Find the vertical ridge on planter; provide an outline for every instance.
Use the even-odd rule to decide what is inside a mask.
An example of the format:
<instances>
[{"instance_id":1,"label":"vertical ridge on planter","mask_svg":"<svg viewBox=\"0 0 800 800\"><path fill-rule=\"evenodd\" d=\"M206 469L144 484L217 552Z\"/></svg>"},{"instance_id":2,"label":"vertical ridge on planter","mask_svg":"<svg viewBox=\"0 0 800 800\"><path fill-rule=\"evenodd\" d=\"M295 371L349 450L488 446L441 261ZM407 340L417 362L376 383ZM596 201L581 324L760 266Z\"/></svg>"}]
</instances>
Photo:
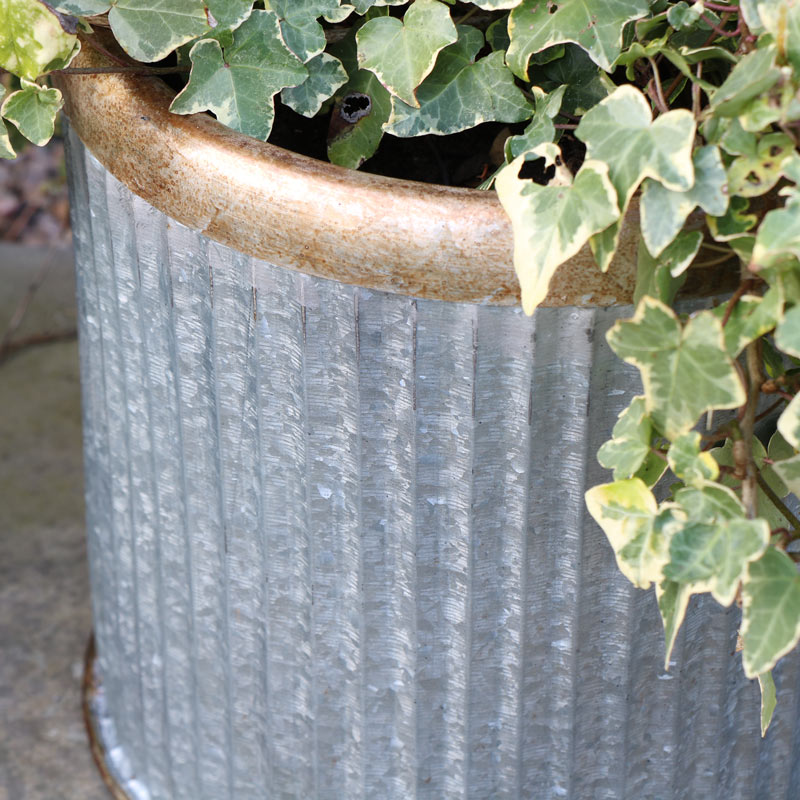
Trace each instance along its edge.
<instances>
[{"instance_id":1,"label":"vertical ridge on planter","mask_svg":"<svg viewBox=\"0 0 800 800\"><path fill-rule=\"evenodd\" d=\"M261 454L260 483L262 490L262 525L259 532L265 549L267 604L265 621L267 654L266 681L267 712L265 717L264 744L269 771L264 789L278 793L278 787L294 785L299 797L313 797L313 776L307 765L313 736L313 719L311 629L310 531L307 522L305 469L307 445L304 393L304 336L300 276L271 268L257 260L253 265L257 290L257 387L260 399L259 432Z\"/></svg>"},{"instance_id":2,"label":"vertical ridge on planter","mask_svg":"<svg viewBox=\"0 0 800 800\"><path fill-rule=\"evenodd\" d=\"M155 513L158 499L157 482L153 470L153 449L150 393L142 390L148 381L141 312L137 245L130 192L106 174L105 194L108 212L111 249L113 261L109 276L114 286L116 333L120 353L124 410L127 480L130 487L130 515L132 574L132 595L136 628L136 667L138 674L142 720L142 744L138 757L142 783L164 785L167 773L165 732L161 707L164 690L163 673L158 657L162 653L160 587L158 568L157 517Z\"/></svg>"},{"instance_id":3,"label":"vertical ridge on planter","mask_svg":"<svg viewBox=\"0 0 800 800\"><path fill-rule=\"evenodd\" d=\"M188 530L190 539L195 630L195 653L199 746L196 756L199 762L201 791L208 797L227 798L229 761L226 744L230 706L229 687L225 666L229 660L225 623L226 607L224 523L220 495L221 483L216 405L216 387L212 343L212 300L209 269L204 240L199 234L171 222L168 227L168 241L172 257L173 295L176 307L175 322L178 379L181 399Z\"/></svg>"},{"instance_id":4,"label":"vertical ridge on planter","mask_svg":"<svg viewBox=\"0 0 800 800\"><path fill-rule=\"evenodd\" d=\"M517 796L519 705L522 670L520 644L524 613L521 585L527 529L528 463L531 437L528 410L531 383L533 321L519 312L506 315L488 307L477 309L474 415L473 531L473 576L469 684L468 689L469 739L472 756L469 763L468 786L476 797L509 798Z\"/></svg>"},{"instance_id":5,"label":"vertical ridge on planter","mask_svg":"<svg viewBox=\"0 0 800 800\"><path fill-rule=\"evenodd\" d=\"M265 651L264 635L265 593L260 542L261 506L259 487L259 448L253 356L256 348L251 259L239 254L232 260L215 242L207 242L206 251L212 283L212 348L214 363L222 510L225 550L225 620L228 655L224 668L231 700L228 719L227 767L230 797L235 798L257 792L265 782L264 749L259 732L266 714L263 679Z\"/></svg>"},{"instance_id":6,"label":"vertical ridge on planter","mask_svg":"<svg viewBox=\"0 0 800 800\"><path fill-rule=\"evenodd\" d=\"M132 221L137 234L136 265L139 284L138 300L146 371L144 386L148 395L154 482L153 512L158 530L159 610L162 625L160 658L164 676L161 714L165 720L166 756L169 767L166 784L174 795L176 774L187 789L200 795L196 778L196 710L192 701L194 677L191 661L193 626L191 617L190 572L186 562L189 549L186 522L181 437L181 414L176 384L171 282L169 270L163 266L169 263L165 221L150 205L132 195Z\"/></svg>"},{"instance_id":7,"label":"vertical ridge on planter","mask_svg":"<svg viewBox=\"0 0 800 800\"><path fill-rule=\"evenodd\" d=\"M364 788L361 797L394 800L413 798L416 792L416 706L413 690L416 669L415 576L416 571L414 506L415 422L413 403L413 348L416 307L411 301L402 302L357 288L354 292L358 338L361 497L363 630Z\"/></svg>"},{"instance_id":8,"label":"vertical ridge on planter","mask_svg":"<svg viewBox=\"0 0 800 800\"><path fill-rule=\"evenodd\" d=\"M305 383L308 420L307 487L309 502L309 528L313 543L312 580L313 606L312 647L313 651L315 748L317 755L317 798L359 797L363 789L363 722L360 696L361 656L361 594L359 584L362 557L359 514L358 371L352 289L327 281L302 280L305 321Z\"/></svg>"},{"instance_id":9,"label":"vertical ridge on planter","mask_svg":"<svg viewBox=\"0 0 800 800\"><path fill-rule=\"evenodd\" d=\"M107 414L107 471L110 495L109 516L105 521L110 527L112 572L114 576L114 593L118 611L113 639L119 666L114 672L118 682L107 695L108 704L117 723L117 737L127 746L120 752L119 768L129 777L141 777L146 768L146 758L144 754L144 726L140 672L137 668L140 656L138 645L138 605L134 589L136 569L135 563L128 439L124 343L121 336L107 200L107 174L100 164L86 153L87 183L90 202L97 211L92 218L92 240L95 252L97 299Z\"/></svg>"},{"instance_id":10,"label":"vertical ridge on planter","mask_svg":"<svg viewBox=\"0 0 800 800\"><path fill-rule=\"evenodd\" d=\"M417 605L417 704L418 800L461 800L464 796L466 769L464 750L466 727L466 685L468 606L466 577L469 573L469 544L464 533L470 530L471 479L472 453L469 444L472 426L472 354L474 310L465 306L418 300L417 305L417 326L415 367L417 464L416 469Z\"/></svg>"}]
</instances>

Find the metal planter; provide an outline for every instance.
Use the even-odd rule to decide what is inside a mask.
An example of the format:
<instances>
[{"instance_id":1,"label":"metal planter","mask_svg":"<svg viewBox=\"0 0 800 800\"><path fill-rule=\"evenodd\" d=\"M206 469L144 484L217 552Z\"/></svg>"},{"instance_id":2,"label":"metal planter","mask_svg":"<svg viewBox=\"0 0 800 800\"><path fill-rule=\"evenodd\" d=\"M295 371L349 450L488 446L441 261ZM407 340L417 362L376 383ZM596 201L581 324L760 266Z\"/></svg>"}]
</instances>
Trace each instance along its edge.
<instances>
[{"instance_id":1,"label":"metal planter","mask_svg":"<svg viewBox=\"0 0 800 800\"><path fill-rule=\"evenodd\" d=\"M608 279L583 270L591 258L583 253L531 319L516 306L507 225L491 196L435 188L428 206L424 188L346 173L224 133L210 120L168 118L160 88L113 76L100 91L95 77L69 80L69 163L78 272L88 525L97 652L91 708L95 733L116 792L137 800L468 800L791 798L800 793L797 658L787 658L778 675L780 709L765 741L759 737L758 694L733 657L738 619L709 600L696 601L678 641L671 670L663 671L663 635L652 593L635 592L618 573L605 539L583 509L584 489L607 478L594 455L638 387L638 376L609 353L603 334L618 317L629 315L630 258ZM273 174L299 165L311 182L303 191ZM285 229L293 213L280 187L299 197L300 234ZM181 181L200 162L212 189ZM354 207L359 195L375 191L383 204ZM118 128L97 114L111 102ZM231 172L245 180L244 188L223 186ZM415 216L430 230L408 235ZM368 249L354 251L361 229ZM460 222L451 213L464 200Z\"/></svg>"}]
</instances>

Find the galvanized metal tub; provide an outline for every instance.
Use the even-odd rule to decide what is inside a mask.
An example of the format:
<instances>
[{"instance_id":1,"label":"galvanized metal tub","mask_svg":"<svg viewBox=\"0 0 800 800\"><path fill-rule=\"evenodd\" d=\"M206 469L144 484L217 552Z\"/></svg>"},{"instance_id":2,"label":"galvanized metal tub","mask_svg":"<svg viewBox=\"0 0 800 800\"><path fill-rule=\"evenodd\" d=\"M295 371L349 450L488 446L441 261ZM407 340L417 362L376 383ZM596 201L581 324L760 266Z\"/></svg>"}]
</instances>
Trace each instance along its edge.
<instances>
[{"instance_id":1,"label":"galvanized metal tub","mask_svg":"<svg viewBox=\"0 0 800 800\"><path fill-rule=\"evenodd\" d=\"M208 118L175 119L166 113L167 93L153 82L69 78L69 164L78 273L88 527L97 651L90 716L117 796L153 800L403 800L792 798L800 782L798 659L789 657L778 672L779 710L765 741L759 735L757 687L744 680L735 650L738 617L701 598L690 611L669 672L663 670L663 636L652 593L635 592L619 574L605 539L584 510L583 491L606 478L594 455L639 384L636 374L611 355L603 335L616 318L630 314L632 227L612 277L598 277L586 252L561 273L545 307L526 319L517 304L507 225L493 196L390 181L311 162L224 131Z\"/></svg>"}]
</instances>

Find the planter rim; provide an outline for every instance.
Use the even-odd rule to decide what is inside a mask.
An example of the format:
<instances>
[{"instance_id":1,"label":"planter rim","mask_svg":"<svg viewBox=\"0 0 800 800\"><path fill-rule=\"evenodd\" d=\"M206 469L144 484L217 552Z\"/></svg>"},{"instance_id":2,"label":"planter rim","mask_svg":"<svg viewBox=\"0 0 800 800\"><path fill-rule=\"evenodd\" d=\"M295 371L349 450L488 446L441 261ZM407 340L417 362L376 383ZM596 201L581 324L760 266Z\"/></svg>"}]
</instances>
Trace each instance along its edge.
<instances>
[{"instance_id":1,"label":"planter rim","mask_svg":"<svg viewBox=\"0 0 800 800\"><path fill-rule=\"evenodd\" d=\"M69 122L95 157L124 185L168 216L225 245L278 266L371 289L431 299L499 305L519 304L519 288L511 259L513 248L511 226L494 192L419 183L350 170L304 156L229 130L207 113L183 116L168 112L174 93L158 78L118 74L59 74L55 83L63 90ZM603 306L632 303L635 283L639 204L634 201L623 226L618 254L608 273L600 273L587 246L557 271L543 306ZM85 47L74 64L85 67L111 64L93 48Z\"/></svg>"}]
</instances>

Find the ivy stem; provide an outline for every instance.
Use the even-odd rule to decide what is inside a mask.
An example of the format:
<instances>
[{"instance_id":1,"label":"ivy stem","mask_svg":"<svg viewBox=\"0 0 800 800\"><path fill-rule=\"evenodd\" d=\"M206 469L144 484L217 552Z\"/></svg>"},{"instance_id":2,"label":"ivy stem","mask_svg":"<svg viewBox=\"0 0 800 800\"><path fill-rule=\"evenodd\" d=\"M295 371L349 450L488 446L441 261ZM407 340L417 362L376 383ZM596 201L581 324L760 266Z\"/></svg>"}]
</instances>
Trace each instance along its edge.
<instances>
[{"instance_id":1,"label":"ivy stem","mask_svg":"<svg viewBox=\"0 0 800 800\"><path fill-rule=\"evenodd\" d=\"M119 66L130 66L129 64L118 56L101 45L97 42L94 35L84 35L80 37L81 41L86 43L93 49Z\"/></svg>"},{"instance_id":2,"label":"ivy stem","mask_svg":"<svg viewBox=\"0 0 800 800\"><path fill-rule=\"evenodd\" d=\"M716 2L712 2L709 0L705 0L704 7L714 11L725 12L739 12L739 5L729 5Z\"/></svg>"},{"instance_id":3,"label":"ivy stem","mask_svg":"<svg viewBox=\"0 0 800 800\"><path fill-rule=\"evenodd\" d=\"M648 60L650 64L652 72L652 81L655 87L655 98L656 104L661 112L665 113L669 111L669 107L665 99L661 82L660 75L657 64L653 58L649 56Z\"/></svg>"},{"instance_id":4,"label":"ivy stem","mask_svg":"<svg viewBox=\"0 0 800 800\"><path fill-rule=\"evenodd\" d=\"M757 492L759 474L752 454L752 443L758 402L760 395L760 387L764 381L762 351L762 343L759 339L747 345L745 353L748 379L747 398L744 414L741 421L742 442L737 467L743 467L742 498L748 518L753 519L757 517ZM738 448L734 447L734 453Z\"/></svg>"},{"instance_id":5,"label":"ivy stem","mask_svg":"<svg viewBox=\"0 0 800 800\"><path fill-rule=\"evenodd\" d=\"M769 485L759 470L757 476L758 485L764 493L785 518L792 524L794 530L790 532L790 538L795 539L800 533L800 521L788 508Z\"/></svg>"}]
</instances>

